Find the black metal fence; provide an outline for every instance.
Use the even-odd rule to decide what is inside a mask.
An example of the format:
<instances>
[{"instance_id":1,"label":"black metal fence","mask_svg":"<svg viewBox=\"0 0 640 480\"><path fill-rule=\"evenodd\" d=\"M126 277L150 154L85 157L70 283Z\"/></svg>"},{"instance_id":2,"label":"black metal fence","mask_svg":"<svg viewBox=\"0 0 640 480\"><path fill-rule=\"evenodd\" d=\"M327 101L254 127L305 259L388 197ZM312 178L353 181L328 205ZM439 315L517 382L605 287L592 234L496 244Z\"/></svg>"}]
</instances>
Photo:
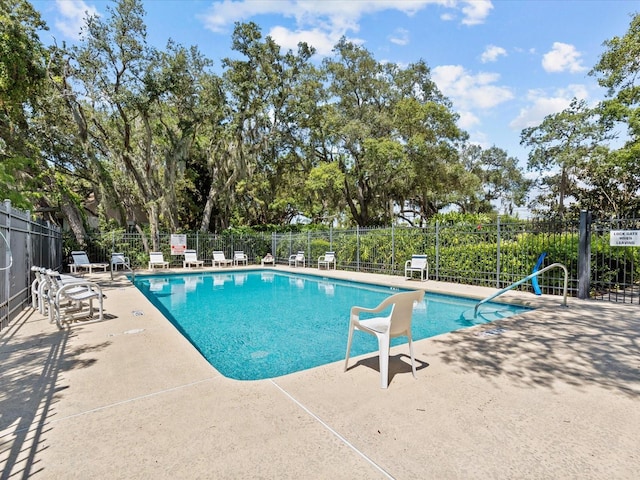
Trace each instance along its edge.
<instances>
[{"instance_id":1,"label":"black metal fence","mask_svg":"<svg viewBox=\"0 0 640 480\"><path fill-rule=\"evenodd\" d=\"M0 206L0 330L6 327L24 308L30 300L31 267L35 265L55 269L60 268L62 264L62 236L59 228L46 222L36 221L31 218L30 212L13 208L10 201L5 200Z\"/></svg>"},{"instance_id":2,"label":"black metal fence","mask_svg":"<svg viewBox=\"0 0 640 480\"><path fill-rule=\"evenodd\" d=\"M393 226L386 228L330 229L297 233L209 234L197 232L187 234L187 248L195 249L200 259L210 266L213 250L221 250L231 259L234 251L242 250L248 255L250 263L257 264L267 252L272 252L279 264L287 264L290 256L299 251L304 251L308 266L317 266L317 259L327 251L335 251L338 269L394 275L403 275L405 263L414 254L428 254L430 279L499 288L504 288L529 275L541 254L546 253L544 265L561 262L569 271L568 292L572 296L638 304L638 287L640 276L637 267L639 252L638 247L613 247L609 245L610 231L618 229L640 229L640 219L593 220L586 211L578 221L533 221L527 220L481 224L439 222L423 228ZM92 261L108 261L112 252L122 252L129 256L134 267L146 268L150 239L136 233L123 232L105 234L87 239L86 248ZM540 274L538 281L543 294L562 294L565 273L559 268ZM160 249L173 266L182 266L182 256L171 256L171 235L167 233L159 236ZM531 289L531 284L523 284L519 289Z\"/></svg>"}]
</instances>

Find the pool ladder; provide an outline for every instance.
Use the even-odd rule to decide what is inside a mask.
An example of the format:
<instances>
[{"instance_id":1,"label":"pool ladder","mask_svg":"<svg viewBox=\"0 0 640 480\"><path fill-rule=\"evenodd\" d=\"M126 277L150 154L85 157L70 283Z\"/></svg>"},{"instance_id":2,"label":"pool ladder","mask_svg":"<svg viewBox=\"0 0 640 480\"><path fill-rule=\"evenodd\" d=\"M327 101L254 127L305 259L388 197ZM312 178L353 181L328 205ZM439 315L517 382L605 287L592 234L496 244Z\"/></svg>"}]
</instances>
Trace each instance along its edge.
<instances>
[{"instance_id":1,"label":"pool ladder","mask_svg":"<svg viewBox=\"0 0 640 480\"><path fill-rule=\"evenodd\" d=\"M564 273L563 305L563 306L567 307L568 270L562 263L554 263L541 269L514 283L502 289L477 303L474 308L474 318L477 318L478 309L481 305L493 299L515 287L530 280L535 277L553 268L559 267L563 269Z\"/></svg>"}]
</instances>

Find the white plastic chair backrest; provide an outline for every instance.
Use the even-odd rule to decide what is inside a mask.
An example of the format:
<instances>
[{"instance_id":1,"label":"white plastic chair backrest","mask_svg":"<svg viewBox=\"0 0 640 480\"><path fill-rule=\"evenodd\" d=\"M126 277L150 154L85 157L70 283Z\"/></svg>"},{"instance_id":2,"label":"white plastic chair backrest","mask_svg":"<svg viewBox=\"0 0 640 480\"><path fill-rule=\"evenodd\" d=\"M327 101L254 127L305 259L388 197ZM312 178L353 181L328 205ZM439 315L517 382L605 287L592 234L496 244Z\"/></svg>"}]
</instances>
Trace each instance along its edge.
<instances>
[{"instance_id":1,"label":"white plastic chair backrest","mask_svg":"<svg viewBox=\"0 0 640 480\"><path fill-rule=\"evenodd\" d=\"M185 261L196 261L197 259L197 254L196 250L186 250L185 249L184 256Z\"/></svg>"},{"instance_id":2,"label":"white plastic chair backrest","mask_svg":"<svg viewBox=\"0 0 640 480\"><path fill-rule=\"evenodd\" d=\"M234 254L234 259L241 260L243 260L245 257L245 255L243 251L235 251Z\"/></svg>"},{"instance_id":3,"label":"white plastic chair backrest","mask_svg":"<svg viewBox=\"0 0 640 480\"><path fill-rule=\"evenodd\" d=\"M303 261L305 257L304 258L304 253L303 251L299 251L296 255L295 261Z\"/></svg>"},{"instance_id":4,"label":"white plastic chair backrest","mask_svg":"<svg viewBox=\"0 0 640 480\"><path fill-rule=\"evenodd\" d=\"M150 252L150 262L155 263L160 263L164 262L163 253L161 252Z\"/></svg>"},{"instance_id":5,"label":"white plastic chair backrest","mask_svg":"<svg viewBox=\"0 0 640 480\"><path fill-rule=\"evenodd\" d=\"M335 252L326 252L324 257L324 261L329 262L333 262L335 258Z\"/></svg>"},{"instance_id":6,"label":"white plastic chair backrest","mask_svg":"<svg viewBox=\"0 0 640 480\"><path fill-rule=\"evenodd\" d=\"M213 251L213 260L217 261L220 260L224 260L226 259L223 251Z\"/></svg>"},{"instance_id":7,"label":"white plastic chair backrest","mask_svg":"<svg viewBox=\"0 0 640 480\"><path fill-rule=\"evenodd\" d=\"M411 268L418 268L423 269L426 267L427 261L427 256L425 255L413 255L411 261Z\"/></svg>"},{"instance_id":8,"label":"white plastic chair backrest","mask_svg":"<svg viewBox=\"0 0 640 480\"><path fill-rule=\"evenodd\" d=\"M82 251L72 251L71 253L73 260L74 264L81 265L88 265L91 263L88 258L86 252Z\"/></svg>"},{"instance_id":9,"label":"white plastic chair backrest","mask_svg":"<svg viewBox=\"0 0 640 480\"><path fill-rule=\"evenodd\" d=\"M114 264L125 264L126 262L124 253L112 253L111 258L111 263Z\"/></svg>"},{"instance_id":10,"label":"white plastic chair backrest","mask_svg":"<svg viewBox=\"0 0 640 480\"><path fill-rule=\"evenodd\" d=\"M386 301L388 305L394 304L390 315L390 323L389 334L392 336L397 333L405 332L411 326L414 302L422 302L424 295L424 291L420 290L407 292L395 294L388 298Z\"/></svg>"}]
</instances>

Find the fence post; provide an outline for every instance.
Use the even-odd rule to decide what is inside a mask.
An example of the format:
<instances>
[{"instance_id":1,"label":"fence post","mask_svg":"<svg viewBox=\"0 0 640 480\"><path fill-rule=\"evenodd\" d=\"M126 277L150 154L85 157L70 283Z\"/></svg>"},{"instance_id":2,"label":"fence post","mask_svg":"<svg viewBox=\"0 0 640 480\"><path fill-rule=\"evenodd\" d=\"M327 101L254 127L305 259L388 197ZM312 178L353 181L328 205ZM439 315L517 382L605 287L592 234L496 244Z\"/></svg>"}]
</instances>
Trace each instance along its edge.
<instances>
[{"instance_id":1,"label":"fence post","mask_svg":"<svg viewBox=\"0 0 640 480\"><path fill-rule=\"evenodd\" d=\"M435 280L438 281L439 279L439 220L436 221L435 230L436 244L435 249L436 251L435 256L436 254L435 263Z\"/></svg>"},{"instance_id":2,"label":"fence post","mask_svg":"<svg viewBox=\"0 0 640 480\"><path fill-rule=\"evenodd\" d=\"M11 223L12 211L11 200L5 199L4 204L6 212L6 234L5 238L6 246L4 265L8 267L11 263ZM6 300L6 315L0 315L0 322L6 319L6 325L0 324L0 330L4 326L8 325L10 315L11 315L11 268L4 268L4 285L5 289L4 296Z\"/></svg>"},{"instance_id":3,"label":"fence post","mask_svg":"<svg viewBox=\"0 0 640 480\"><path fill-rule=\"evenodd\" d=\"M591 266L591 243L590 239L591 229L591 213L585 210L580 211L579 232L578 268L578 299L589 299Z\"/></svg>"},{"instance_id":4,"label":"fence post","mask_svg":"<svg viewBox=\"0 0 640 480\"><path fill-rule=\"evenodd\" d=\"M392 246L391 253L392 254L391 261L391 271L393 275L395 272L396 259L395 256L395 227L393 223L392 222L391 229L391 233L392 243L391 248Z\"/></svg>"},{"instance_id":5,"label":"fence post","mask_svg":"<svg viewBox=\"0 0 640 480\"><path fill-rule=\"evenodd\" d=\"M497 248L496 271L496 288L501 288L500 279L501 255L501 249L500 251L501 244L500 217L498 214L497 219Z\"/></svg>"},{"instance_id":6,"label":"fence post","mask_svg":"<svg viewBox=\"0 0 640 480\"><path fill-rule=\"evenodd\" d=\"M360 271L360 240L359 225L357 225L356 232L357 249L356 256L356 271Z\"/></svg>"}]
</instances>

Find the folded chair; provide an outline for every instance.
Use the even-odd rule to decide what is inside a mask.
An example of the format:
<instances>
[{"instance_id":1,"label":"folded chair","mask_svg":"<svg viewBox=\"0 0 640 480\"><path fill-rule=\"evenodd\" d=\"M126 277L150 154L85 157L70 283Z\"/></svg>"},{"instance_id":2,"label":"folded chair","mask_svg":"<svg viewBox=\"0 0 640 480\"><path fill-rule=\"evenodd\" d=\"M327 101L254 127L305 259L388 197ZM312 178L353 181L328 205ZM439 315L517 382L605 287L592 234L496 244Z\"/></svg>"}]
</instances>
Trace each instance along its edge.
<instances>
[{"instance_id":1,"label":"folded chair","mask_svg":"<svg viewBox=\"0 0 640 480\"><path fill-rule=\"evenodd\" d=\"M72 251L71 255L73 259L73 263L70 266L71 272L77 273L79 269L83 269L88 270L90 274L94 268L102 268L105 272L109 267L109 263L91 263L85 251Z\"/></svg>"},{"instance_id":2,"label":"folded chair","mask_svg":"<svg viewBox=\"0 0 640 480\"><path fill-rule=\"evenodd\" d=\"M413 272L419 272L421 277L421 281L428 280L429 272L427 257L426 255L412 255L412 259L405 262L405 278L410 280L413 276Z\"/></svg>"},{"instance_id":3,"label":"folded chair","mask_svg":"<svg viewBox=\"0 0 640 480\"><path fill-rule=\"evenodd\" d=\"M414 302L422 302L424 295L424 290L399 293L390 296L374 308L368 308L355 306L351 308L347 349L344 367L344 371L347 371L354 330L356 330L377 336L379 347L379 364L381 379L381 388L388 388L388 372L390 345L391 338L406 336L408 341L413 376L416 377L416 372L412 341L411 327ZM390 309L390 313L385 316L360 320L360 313L378 313Z\"/></svg>"}]
</instances>

